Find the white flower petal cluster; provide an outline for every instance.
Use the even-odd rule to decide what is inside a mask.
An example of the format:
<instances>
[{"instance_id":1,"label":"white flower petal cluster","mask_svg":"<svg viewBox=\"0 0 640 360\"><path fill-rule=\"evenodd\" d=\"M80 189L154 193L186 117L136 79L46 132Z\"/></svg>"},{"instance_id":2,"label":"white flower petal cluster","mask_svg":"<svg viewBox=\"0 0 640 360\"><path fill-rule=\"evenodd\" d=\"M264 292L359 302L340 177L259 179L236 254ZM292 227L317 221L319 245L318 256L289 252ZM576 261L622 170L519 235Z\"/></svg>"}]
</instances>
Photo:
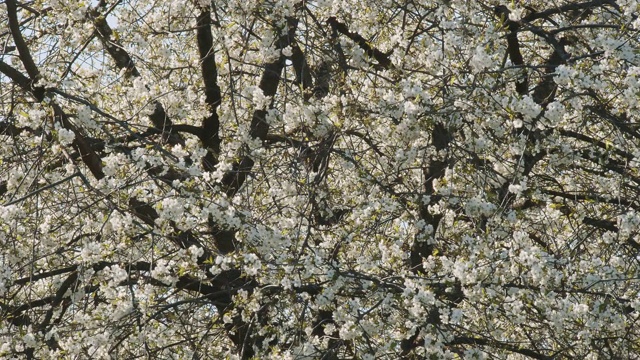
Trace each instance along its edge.
<instances>
[{"instance_id":1,"label":"white flower petal cluster","mask_svg":"<svg viewBox=\"0 0 640 360\"><path fill-rule=\"evenodd\" d=\"M489 216L496 210L496 206L493 204L484 200L480 197L476 196L476 197L471 198L466 202L465 209L467 215L471 217L484 216Z\"/></svg>"},{"instance_id":2,"label":"white flower petal cluster","mask_svg":"<svg viewBox=\"0 0 640 360\"><path fill-rule=\"evenodd\" d=\"M0 5L0 289L0 359L119 358L200 359L410 359L631 358L640 353L638 257L640 246L640 57L640 9L636 0L598 1L395 1L154 1L97 2L75 0L26 3L7 0Z\"/></svg>"},{"instance_id":3,"label":"white flower petal cluster","mask_svg":"<svg viewBox=\"0 0 640 360\"><path fill-rule=\"evenodd\" d=\"M57 131L59 140L62 145L69 145L74 141L75 137L75 133L71 130L69 130L64 128L59 128Z\"/></svg>"},{"instance_id":4,"label":"white flower petal cluster","mask_svg":"<svg viewBox=\"0 0 640 360\"><path fill-rule=\"evenodd\" d=\"M483 46L479 46L475 48L475 49L471 59L470 64L475 71L481 71L493 67L493 60L491 55L487 54Z\"/></svg>"}]
</instances>

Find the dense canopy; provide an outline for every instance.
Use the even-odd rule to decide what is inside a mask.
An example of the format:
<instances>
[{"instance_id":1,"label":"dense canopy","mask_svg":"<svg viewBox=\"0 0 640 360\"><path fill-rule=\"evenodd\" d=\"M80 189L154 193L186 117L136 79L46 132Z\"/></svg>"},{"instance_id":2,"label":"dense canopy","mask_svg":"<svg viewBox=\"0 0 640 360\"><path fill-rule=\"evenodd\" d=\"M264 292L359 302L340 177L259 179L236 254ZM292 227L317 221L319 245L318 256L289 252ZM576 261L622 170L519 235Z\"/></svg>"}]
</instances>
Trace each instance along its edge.
<instances>
[{"instance_id":1,"label":"dense canopy","mask_svg":"<svg viewBox=\"0 0 640 360\"><path fill-rule=\"evenodd\" d=\"M499 359L635 358L640 355L640 170L640 17L636 0L547 1L383 0L231 0L220 1L78 0L4 0L0 2L0 358L41 359Z\"/></svg>"}]
</instances>

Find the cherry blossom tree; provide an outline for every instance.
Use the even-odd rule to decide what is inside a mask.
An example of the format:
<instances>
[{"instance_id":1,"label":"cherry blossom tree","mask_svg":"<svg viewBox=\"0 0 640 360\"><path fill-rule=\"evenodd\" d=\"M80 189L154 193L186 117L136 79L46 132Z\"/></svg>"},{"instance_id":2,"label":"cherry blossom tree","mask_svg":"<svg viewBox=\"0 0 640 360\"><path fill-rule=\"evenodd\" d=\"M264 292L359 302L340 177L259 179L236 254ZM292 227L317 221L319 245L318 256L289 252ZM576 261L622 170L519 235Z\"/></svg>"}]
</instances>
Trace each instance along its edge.
<instances>
[{"instance_id":1,"label":"cherry blossom tree","mask_svg":"<svg viewBox=\"0 0 640 360\"><path fill-rule=\"evenodd\" d=\"M565 359L634 358L640 355L640 201L640 43L640 5L634 0L529 1L399 0L294 0L157 1L1 0L0 15L0 357L36 359L252 359Z\"/></svg>"}]
</instances>

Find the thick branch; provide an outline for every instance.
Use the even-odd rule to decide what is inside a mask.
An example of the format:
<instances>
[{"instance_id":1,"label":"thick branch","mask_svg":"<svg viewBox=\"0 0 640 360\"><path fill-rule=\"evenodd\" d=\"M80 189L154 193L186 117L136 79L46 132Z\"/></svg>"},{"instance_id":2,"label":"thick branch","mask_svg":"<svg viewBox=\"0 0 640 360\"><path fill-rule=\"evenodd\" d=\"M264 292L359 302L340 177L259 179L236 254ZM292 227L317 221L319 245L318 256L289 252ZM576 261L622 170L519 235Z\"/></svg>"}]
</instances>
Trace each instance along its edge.
<instances>
[{"instance_id":1,"label":"thick branch","mask_svg":"<svg viewBox=\"0 0 640 360\"><path fill-rule=\"evenodd\" d=\"M114 61L118 69L125 69L127 76L139 77L140 75L131 56L117 40L112 39L113 31L104 17L97 10L93 10L89 13L94 25L95 31L104 47ZM162 130L163 138L171 144L185 143L179 135L171 136L170 133L172 122L161 103L156 100L153 113L149 117L153 125L158 129Z\"/></svg>"},{"instance_id":2,"label":"thick branch","mask_svg":"<svg viewBox=\"0 0 640 360\"><path fill-rule=\"evenodd\" d=\"M433 182L438 179L444 176L445 170L449 163L448 159L433 159L427 167L423 168L424 185L423 186L424 195L429 196L434 194ZM415 273L424 272L422 264L422 260L432 255L435 245L423 239L419 239L420 234L418 234L413 242L410 255L410 261L412 269ZM452 135L443 123L436 123L431 133L432 143L435 149L439 152L446 149L452 140ZM427 224L432 226L434 235L443 217L439 214L432 214L428 209L427 204L420 204L420 216Z\"/></svg>"},{"instance_id":3,"label":"thick branch","mask_svg":"<svg viewBox=\"0 0 640 360\"><path fill-rule=\"evenodd\" d=\"M16 127L16 126L7 121L2 121L4 122L0 122L0 135L10 136L12 137L17 136L26 131L27 132L39 132L38 130L34 130L30 128L27 127L23 128Z\"/></svg>"},{"instance_id":4,"label":"thick branch","mask_svg":"<svg viewBox=\"0 0 640 360\"><path fill-rule=\"evenodd\" d=\"M634 156L627 152L619 149L614 146L606 144L606 143L593 138L588 136L581 133L570 130L563 129L559 129L558 131L560 135L573 138L579 140L586 142L591 145L594 145L604 150L612 152L630 161L633 160Z\"/></svg>"},{"instance_id":5,"label":"thick branch","mask_svg":"<svg viewBox=\"0 0 640 360\"><path fill-rule=\"evenodd\" d=\"M30 85L31 83L30 79L16 69L11 66L0 60L0 71L9 78L12 82L16 84L22 89L27 92L31 91Z\"/></svg>"},{"instance_id":6,"label":"thick branch","mask_svg":"<svg viewBox=\"0 0 640 360\"><path fill-rule=\"evenodd\" d=\"M509 14L510 12L506 6L498 6L495 10L496 13L505 24L509 31L506 37L507 41L507 52L512 64L516 66L523 66L524 64L524 60L520 50L520 44L517 36L520 25L516 22L509 20ZM528 78L525 67L523 67L523 78L516 81L516 90L518 94L525 95L528 91Z\"/></svg>"},{"instance_id":7,"label":"thick branch","mask_svg":"<svg viewBox=\"0 0 640 360\"><path fill-rule=\"evenodd\" d=\"M84 136L69 120L68 116L57 103L52 103L51 105L54 111L54 116L59 120L66 129L72 130L75 136L73 141L73 145L80 154L81 159L89 169L96 179L100 180L105 177L105 175L102 169L102 160L95 152Z\"/></svg>"},{"instance_id":8,"label":"thick branch","mask_svg":"<svg viewBox=\"0 0 640 360\"><path fill-rule=\"evenodd\" d=\"M306 91L312 87L313 78L312 80L311 70L306 59L305 55L302 51L297 43L291 43L292 51L291 60L296 76L295 80L296 84L301 85L305 93L305 99L307 99L312 95Z\"/></svg>"},{"instance_id":9,"label":"thick branch","mask_svg":"<svg viewBox=\"0 0 640 360\"><path fill-rule=\"evenodd\" d=\"M244 183L246 179L253 167L254 161L249 154L245 154L241 160L233 165L232 170L223 176L222 183L228 196L233 197ZM265 96L273 97L276 93L280 80L280 75L285 65L286 57L282 55L277 60L266 65L259 86ZM214 223L210 216L209 221L210 231L214 237L217 249L222 253L229 253L234 251L236 246L235 241L235 232L231 230L225 229ZM261 109L254 112L251 123L250 134L251 138L255 139L259 139L264 142L267 138L269 126L265 119L267 111ZM288 23L289 25L288 33L280 38L276 44L278 49L282 49L292 43L297 24L297 20L289 19Z\"/></svg>"},{"instance_id":10,"label":"thick branch","mask_svg":"<svg viewBox=\"0 0 640 360\"><path fill-rule=\"evenodd\" d=\"M582 10L586 10L592 8L598 7L604 5L608 5L612 6L617 9L619 9L618 5L616 4L614 0L596 0L579 3L569 3L561 6L553 7L543 11L539 12L533 12L522 19L522 21L529 22L539 19L545 19L556 14L560 14L565 13L571 11Z\"/></svg>"},{"instance_id":11,"label":"thick branch","mask_svg":"<svg viewBox=\"0 0 640 360\"><path fill-rule=\"evenodd\" d=\"M19 53L19 56L24 66L32 81L36 82L39 75L39 72L20 30L20 24L17 17L17 6L15 0L7 0L6 2L9 25L14 41Z\"/></svg>"},{"instance_id":12,"label":"thick branch","mask_svg":"<svg viewBox=\"0 0 640 360\"><path fill-rule=\"evenodd\" d=\"M603 230L615 232L618 232L619 230L616 224L616 222L608 220L598 219L593 218L589 217L584 217L582 221L584 225L589 225Z\"/></svg>"},{"instance_id":13,"label":"thick branch","mask_svg":"<svg viewBox=\"0 0 640 360\"><path fill-rule=\"evenodd\" d=\"M203 10L197 18L197 38L198 48L200 56L201 70L205 88L205 101L208 107L209 114L203 121L202 127L203 135L201 138L203 146L207 149L207 153L203 159L203 166L206 171L213 171L218 162L218 157L220 152L219 121L217 109L221 102L221 93L217 81L217 71L213 46L213 39L211 31L211 14L209 10Z\"/></svg>"},{"instance_id":14,"label":"thick branch","mask_svg":"<svg viewBox=\"0 0 640 360\"><path fill-rule=\"evenodd\" d=\"M254 160L251 158L250 154L246 154L240 162L235 163L231 171L223 176L222 183L228 196L233 197L244 183L254 164ZM280 80L281 73L285 66L286 58L282 53L277 60L266 65L260 81L259 87L267 98L275 96ZM264 142L267 136L269 128L266 118L267 110L261 109L255 111L252 117L250 132L251 139L259 139ZM277 42L276 47L282 49L290 45L293 41L298 20L288 19L288 33L280 38Z\"/></svg>"},{"instance_id":15,"label":"thick branch","mask_svg":"<svg viewBox=\"0 0 640 360\"><path fill-rule=\"evenodd\" d=\"M393 65L388 55L375 48L370 45L368 41L359 34L358 33L350 32L347 26L339 21L334 17L330 17L327 22L331 27L349 38L356 43L365 51L368 56L375 58L377 62L385 68L389 68Z\"/></svg>"},{"instance_id":16,"label":"thick branch","mask_svg":"<svg viewBox=\"0 0 640 360\"><path fill-rule=\"evenodd\" d=\"M605 203L613 205L618 205L631 208L637 209L639 207L633 203L622 198L618 198L606 199L592 192L588 193L568 193L545 189L542 189L541 192L553 196L575 201L596 201L599 203Z\"/></svg>"},{"instance_id":17,"label":"thick branch","mask_svg":"<svg viewBox=\"0 0 640 360\"><path fill-rule=\"evenodd\" d=\"M61 304L65 297L70 296L67 292L72 286L77 285L78 281L78 275L77 271L74 271L65 279L56 292L55 296L50 303L51 305L46 314L44 319L39 326L42 330L48 327L50 323L55 310Z\"/></svg>"},{"instance_id":18,"label":"thick branch","mask_svg":"<svg viewBox=\"0 0 640 360\"><path fill-rule=\"evenodd\" d=\"M68 116L58 104L52 101L51 106L54 112L54 117L62 124L64 128L71 130L75 136L73 143L74 148L80 153L82 160L96 178L101 180L104 176L101 160L94 151L81 132L69 121ZM9 77L13 81L21 87L23 91L30 93L35 97L38 102L42 102L45 98L45 91L42 87L32 88L30 82L25 76L15 69L0 60L0 71Z\"/></svg>"},{"instance_id":19,"label":"thick branch","mask_svg":"<svg viewBox=\"0 0 640 360\"><path fill-rule=\"evenodd\" d=\"M105 17L100 14L95 9L90 12L94 26L100 40L104 47L115 62L118 69L126 69L127 76L141 76L135 65L130 55L127 53L119 42L111 39L113 32L107 22Z\"/></svg>"},{"instance_id":20,"label":"thick branch","mask_svg":"<svg viewBox=\"0 0 640 360\"><path fill-rule=\"evenodd\" d=\"M585 106L586 109L597 115L608 122L621 131L631 136L636 139L640 139L640 134L637 130L627 124L631 123L626 115L627 114L615 115L607 109L602 105L594 105L592 106ZM600 104L606 103L599 99L594 95L593 95Z\"/></svg>"}]
</instances>

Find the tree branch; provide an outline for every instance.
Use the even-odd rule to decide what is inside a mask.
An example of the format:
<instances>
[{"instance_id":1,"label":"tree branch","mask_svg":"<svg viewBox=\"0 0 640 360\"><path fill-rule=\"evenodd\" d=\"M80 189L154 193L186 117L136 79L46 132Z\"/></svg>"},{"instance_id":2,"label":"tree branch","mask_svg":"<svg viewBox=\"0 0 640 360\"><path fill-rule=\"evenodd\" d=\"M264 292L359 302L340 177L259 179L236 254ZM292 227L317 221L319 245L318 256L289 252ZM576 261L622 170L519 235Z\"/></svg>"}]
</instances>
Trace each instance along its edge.
<instances>
[{"instance_id":1,"label":"tree branch","mask_svg":"<svg viewBox=\"0 0 640 360\"><path fill-rule=\"evenodd\" d=\"M6 0L7 12L9 23L9 27L11 31L14 42L18 50L20 58L24 66L32 81L36 82L39 76L39 72L20 30L20 24L17 17L17 8L15 0Z\"/></svg>"},{"instance_id":2,"label":"tree branch","mask_svg":"<svg viewBox=\"0 0 640 360\"><path fill-rule=\"evenodd\" d=\"M365 51L367 55L374 58L381 65L385 68L391 68L392 63L388 55L375 48L371 46L367 40L363 38L360 34L356 33L350 32L347 26L339 21L334 17L330 17L327 22L331 27L349 38L356 43Z\"/></svg>"},{"instance_id":3,"label":"tree branch","mask_svg":"<svg viewBox=\"0 0 640 360\"><path fill-rule=\"evenodd\" d=\"M595 0L579 3L570 3L560 6L555 7L539 12L533 12L521 19L522 21L529 22L539 19L544 19L548 18L553 15L558 14L564 13L569 11L584 10L605 5L609 5L619 10L619 6L615 2L614 0Z\"/></svg>"},{"instance_id":4,"label":"tree branch","mask_svg":"<svg viewBox=\"0 0 640 360\"><path fill-rule=\"evenodd\" d=\"M509 31L506 37L507 41L507 53L513 65L518 66L524 66L524 60L520 50L520 44L517 36L520 25L516 22L509 20L509 9L505 6L499 6L495 8L495 12L502 22L504 22ZM525 95L528 91L528 76L526 72L526 68L523 67L521 71L523 71L523 75L522 79L516 81L516 90L518 94Z\"/></svg>"},{"instance_id":5,"label":"tree branch","mask_svg":"<svg viewBox=\"0 0 640 360\"><path fill-rule=\"evenodd\" d=\"M68 116L58 104L51 102L50 104L54 113L54 118L58 120L64 128L71 130L75 136L73 141L73 145L80 154L82 160L96 178L101 180L104 176L101 160L96 154L81 132L69 121ZM21 87L24 92L31 93L39 103L45 100L45 90L41 87L33 88L30 81L25 76L15 69L0 60L0 71L6 75Z\"/></svg>"},{"instance_id":6,"label":"tree branch","mask_svg":"<svg viewBox=\"0 0 640 360\"><path fill-rule=\"evenodd\" d=\"M220 124L217 109L221 102L221 93L217 81L217 72L211 27L212 23L210 10L202 10L197 19L197 41L200 58L201 70L205 88L205 103L207 104L209 115L203 120L202 127L203 134L201 138L202 143L207 152L202 161L204 169L208 171L213 171L217 166L221 140L219 136Z\"/></svg>"},{"instance_id":7,"label":"tree branch","mask_svg":"<svg viewBox=\"0 0 640 360\"><path fill-rule=\"evenodd\" d=\"M246 154L240 161L234 164L232 170L223 176L222 183L228 197L233 197L244 183L254 164L254 160L251 158L250 154ZM281 73L285 65L286 58L282 53L277 60L266 65L260 81L259 86L265 96L270 97L275 96L280 81ZM250 138L265 141L269 130L269 125L265 119L267 111L260 108L253 113L250 129ZM288 31L286 35L280 37L276 44L276 49L282 49L290 45L294 40L295 32L297 25L297 20L289 18L287 22L288 26Z\"/></svg>"},{"instance_id":8,"label":"tree branch","mask_svg":"<svg viewBox=\"0 0 640 360\"><path fill-rule=\"evenodd\" d=\"M125 73L127 77L139 77L140 75L131 56L118 41L112 39L113 31L107 22L105 17L99 13L96 9L89 11L89 16L93 23L97 35L107 52L115 62L118 69L125 69ZM172 136L170 133L172 122L166 113L165 109L159 101L155 101L154 112L148 116L154 126L162 131L163 139L173 145L178 144L184 144L184 140L178 135Z\"/></svg>"},{"instance_id":9,"label":"tree branch","mask_svg":"<svg viewBox=\"0 0 640 360\"><path fill-rule=\"evenodd\" d=\"M461 336L462 337L457 337L447 343L447 345L451 346L458 345L467 345L490 346L502 349L519 354L524 355L530 358L544 360L549 360L553 358L552 356L548 356L538 352L532 350L501 342L482 338L477 338Z\"/></svg>"}]
</instances>

